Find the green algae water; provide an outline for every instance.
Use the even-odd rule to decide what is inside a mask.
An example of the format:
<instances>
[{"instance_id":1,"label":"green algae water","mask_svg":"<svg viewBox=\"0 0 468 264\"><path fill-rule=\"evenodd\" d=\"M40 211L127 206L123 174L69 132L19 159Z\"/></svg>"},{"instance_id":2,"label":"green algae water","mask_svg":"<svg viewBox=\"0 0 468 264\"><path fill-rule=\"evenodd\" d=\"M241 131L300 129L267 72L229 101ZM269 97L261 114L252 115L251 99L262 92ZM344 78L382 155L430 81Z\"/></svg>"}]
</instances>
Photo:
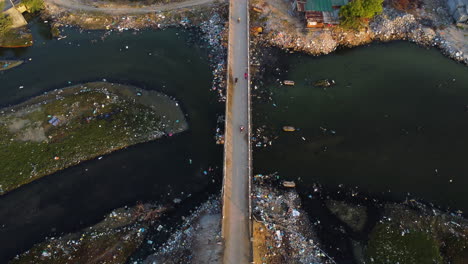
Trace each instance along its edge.
<instances>
[{"instance_id":1,"label":"green algae water","mask_svg":"<svg viewBox=\"0 0 468 264\"><path fill-rule=\"evenodd\" d=\"M15 255L23 252L47 236L71 232L98 222L113 209L127 205L132 206L139 201L155 201L163 204L175 198L191 201L195 199L202 200L219 190L222 161L222 147L216 145L213 139L217 115L223 113L223 105L218 103L216 94L211 91L212 75L208 59L208 52L192 32L173 29L158 31L124 32L82 31L66 27L62 33L66 38L61 40L51 39L48 27L42 22L36 21L31 24L35 39L34 47L18 49L0 49L0 59L21 59L25 61L23 65L0 73L0 106L13 105L48 91L90 81L105 81L133 85L148 90L154 90L175 98L185 114L190 128L185 132L128 148L45 177L17 189L0 197L0 262L5 263ZM183 205L187 212L191 207Z\"/></svg>"},{"instance_id":2,"label":"green algae water","mask_svg":"<svg viewBox=\"0 0 468 264\"><path fill-rule=\"evenodd\" d=\"M255 104L253 119L256 128L266 125L273 135L278 136L269 147L254 147L254 168L257 173L279 172L282 177L294 180L306 191L312 183L319 183L330 189L336 189L340 186L351 188L358 192L369 193L401 200L407 197L421 199L441 207L468 212L468 197L465 190L468 185L468 68L445 57L434 49L428 50L406 42L387 43L347 50L326 56L316 57L294 54L280 55L277 64L266 71L267 81L262 85L271 92L272 102ZM314 82L321 79L334 79L337 85L325 89L312 86ZM282 80L295 80L295 86L280 86ZM296 132L282 132L282 126L295 126Z\"/></svg>"}]
</instances>

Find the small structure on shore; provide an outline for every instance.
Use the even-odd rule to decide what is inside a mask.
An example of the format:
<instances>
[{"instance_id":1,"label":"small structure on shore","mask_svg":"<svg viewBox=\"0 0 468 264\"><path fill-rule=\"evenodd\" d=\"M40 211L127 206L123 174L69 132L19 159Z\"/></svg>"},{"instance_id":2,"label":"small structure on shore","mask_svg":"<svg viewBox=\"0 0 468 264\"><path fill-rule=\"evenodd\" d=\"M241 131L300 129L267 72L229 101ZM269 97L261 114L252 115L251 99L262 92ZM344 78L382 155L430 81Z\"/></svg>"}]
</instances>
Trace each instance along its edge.
<instances>
[{"instance_id":1,"label":"small structure on shore","mask_svg":"<svg viewBox=\"0 0 468 264\"><path fill-rule=\"evenodd\" d=\"M304 16L307 28L320 28L328 26L333 26L339 24L339 17L338 15L340 7L347 4L350 0L290 0L292 3L293 10Z\"/></svg>"}]
</instances>

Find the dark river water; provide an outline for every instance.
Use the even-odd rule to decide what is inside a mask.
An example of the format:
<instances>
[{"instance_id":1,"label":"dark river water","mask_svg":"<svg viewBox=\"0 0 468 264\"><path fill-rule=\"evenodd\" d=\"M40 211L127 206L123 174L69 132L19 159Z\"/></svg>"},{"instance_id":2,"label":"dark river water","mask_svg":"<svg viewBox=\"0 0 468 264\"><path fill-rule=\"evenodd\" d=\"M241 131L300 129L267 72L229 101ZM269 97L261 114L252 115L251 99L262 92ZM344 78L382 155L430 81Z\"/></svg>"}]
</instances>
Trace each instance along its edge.
<instances>
[{"instance_id":1,"label":"dark river water","mask_svg":"<svg viewBox=\"0 0 468 264\"><path fill-rule=\"evenodd\" d=\"M440 206L468 211L468 197L465 193L468 179L468 68L444 57L436 49L427 50L409 43L397 42L389 44L378 44L319 57L291 54L279 54L276 63L269 64L262 88L272 91L272 102L254 104L254 126L268 125L270 134L279 136L269 148L254 148L254 169L256 173L279 172L280 176L297 181L305 194L313 183L319 183L332 190L341 185L358 191L396 199L403 199L409 195ZM136 85L147 89L160 91L176 98L187 115L190 129L176 136L138 145L107 155L101 160L93 160L43 178L0 197L0 264L29 248L46 236L74 231L97 222L112 209L140 201L164 202L173 198L204 197L219 191L222 168L207 176L201 173L209 167L222 167L222 147L216 145L213 139L217 115L223 113L224 106L218 103L215 93L210 92L212 76L207 58L207 51L194 42L195 35L186 31L176 30L112 33L102 41L103 32L81 32L75 29L66 29L63 34L68 37L59 41L50 38L48 28L41 23L32 23L36 43L33 47L13 50L0 49L0 58L20 58L26 60L25 64L15 69L0 73L0 105L5 106L17 103L44 92L82 82L103 80ZM336 80L336 86L326 89L313 87L312 82L324 78ZM292 87L280 86L277 80L295 80L296 85ZM297 131L288 133L280 131L283 125L295 126Z\"/></svg>"},{"instance_id":2,"label":"dark river water","mask_svg":"<svg viewBox=\"0 0 468 264\"><path fill-rule=\"evenodd\" d=\"M222 167L222 147L216 145L213 139L217 115L223 112L224 106L218 103L216 94L210 91L212 78L207 51L192 41L195 37L192 33L174 29L159 31L113 33L102 42L103 32L80 32L74 29L66 29L63 34L68 37L59 41L50 39L48 28L41 23L34 23L33 28L36 43L33 47L13 50L0 49L0 58L20 58L28 61L23 65L10 71L0 72L0 105L4 106L17 103L47 91L82 82L106 79L111 82L133 84L146 89L160 91L176 98L186 114L190 129L182 134L148 143L134 146L111 154L100 160L89 161L55 174L43 178L0 197L0 263L27 249L48 235L74 231L97 222L112 209L126 205L133 205L138 201L153 201L164 202L172 198L205 197L219 191L222 168L208 175L203 174L204 169Z\"/></svg>"},{"instance_id":3,"label":"dark river water","mask_svg":"<svg viewBox=\"0 0 468 264\"><path fill-rule=\"evenodd\" d=\"M468 196L466 192L468 183L468 68L445 57L435 49L428 50L406 42L385 43L343 51L327 56L316 57L294 54L280 54L277 62L267 70L264 87L270 90L272 99L270 103L255 104L253 121L257 127L267 125L278 138L267 148L254 148L254 168L257 173L277 172L283 177L299 181L305 192L314 183L319 182L329 189L338 189L339 185L363 192L395 199L403 199L408 196L425 200L441 207L468 212ZM314 87L313 82L325 78L336 80L336 85L326 89ZM280 86L278 80L295 80L296 86ZM281 132L284 125L297 127L296 132Z\"/></svg>"}]
</instances>

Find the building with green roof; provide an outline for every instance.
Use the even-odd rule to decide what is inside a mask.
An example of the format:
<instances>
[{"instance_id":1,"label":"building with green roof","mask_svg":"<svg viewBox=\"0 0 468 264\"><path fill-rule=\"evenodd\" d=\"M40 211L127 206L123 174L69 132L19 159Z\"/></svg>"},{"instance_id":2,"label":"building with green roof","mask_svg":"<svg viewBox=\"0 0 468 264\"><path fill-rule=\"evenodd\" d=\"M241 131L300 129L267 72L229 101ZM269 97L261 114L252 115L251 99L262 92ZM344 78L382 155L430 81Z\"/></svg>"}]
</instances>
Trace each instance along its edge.
<instances>
[{"instance_id":1,"label":"building with green roof","mask_svg":"<svg viewBox=\"0 0 468 264\"><path fill-rule=\"evenodd\" d=\"M306 26L311 28L318 27L323 27L328 26L335 25L339 23L339 19L338 15L340 7L347 4L350 0L291 0L296 11L303 14L306 21Z\"/></svg>"}]
</instances>

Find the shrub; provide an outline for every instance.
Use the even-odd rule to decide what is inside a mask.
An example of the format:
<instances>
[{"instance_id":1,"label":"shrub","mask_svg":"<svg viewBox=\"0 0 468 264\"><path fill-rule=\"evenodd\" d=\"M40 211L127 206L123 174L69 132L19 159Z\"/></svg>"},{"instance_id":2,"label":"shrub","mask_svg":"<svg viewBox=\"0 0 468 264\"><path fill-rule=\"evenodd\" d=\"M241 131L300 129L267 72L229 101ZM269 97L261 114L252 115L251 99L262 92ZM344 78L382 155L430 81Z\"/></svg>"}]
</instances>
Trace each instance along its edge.
<instances>
[{"instance_id":1,"label":"shrub","mask_svg":"<svg viewBox=\"0 0 468 264\"><path fill-rule=\"evenodd\" d=\"M26 7L29 12L32 13L42 10L44 8L44 4L43 0L22 0L22 2Z\"/></svg>"}]
</instances>

